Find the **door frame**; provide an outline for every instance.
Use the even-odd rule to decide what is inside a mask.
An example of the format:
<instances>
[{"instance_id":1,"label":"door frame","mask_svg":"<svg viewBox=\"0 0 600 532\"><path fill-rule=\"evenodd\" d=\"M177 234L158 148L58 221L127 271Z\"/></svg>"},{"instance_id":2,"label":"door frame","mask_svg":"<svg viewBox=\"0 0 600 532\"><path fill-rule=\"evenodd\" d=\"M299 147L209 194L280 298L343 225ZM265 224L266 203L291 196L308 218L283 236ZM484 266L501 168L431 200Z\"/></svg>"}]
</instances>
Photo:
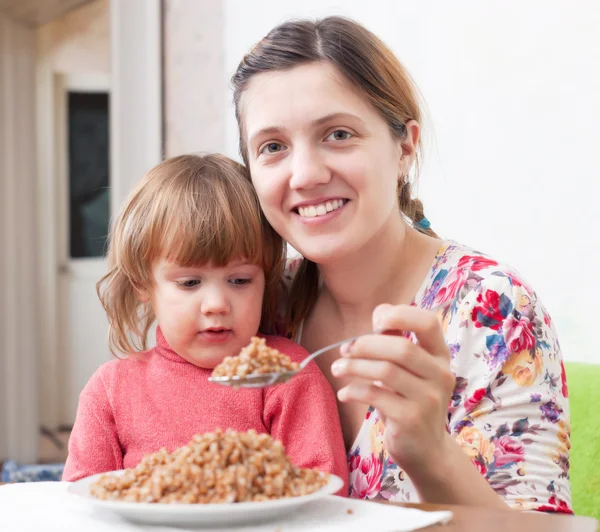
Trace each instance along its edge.
<instances>
[{"instance_id":1,"label":"door frame","mask_svg":"<svg viewBox=\"0 0 600 532\"><path fill-rule=\"evenodd\" d=\"M110 136L111 214L116 212L136 181L162 158L163 129L162 80L162 0L110 0L110 35L111 57L110 88ZM47 45L41 38L38 42L38 59L36 67L37 181L39 253L39 296L38 304L40 320L39 390L40 424L53 430L59 427L62 412L61 365L64 361L63 341L60 322L58 269L64 256L64 245L61 228L66 227L65 210L59 208L59 196L66 191L57 189L56 185L66 173L66 148L60 145L61 139L66 140L66 124L59 124L58 113L64 93L65 79L42 53ZM80 83L99 81L92 76L78 77ZM132 127L138 135L131 135Z\"/></svg>"},{"instance_id":2,"label":"door frame","mask_svg":"<svg viewBox=\"0 0 600 532\"><path fill-rule=\"evenodd\" d=\"M65 74L54 73L55 105L56 134L53 140L56 162L55 183L57 212L55 220L57 237L58 263L56 270L57 293L56 308L56 325L58 333L58 357L56 361L59 369L55 379L58 389L56 400L58 404L58 421L54 428L68 428L71 424L73 405L69 404L72 399L72 368L73 354L70 349L69 339L70 335L68 319L69 313L68 302L72 279L91 278L99 279L106 271L106 260L99 257L71 258L69 237L70 227L70 211L68 199L69 194L68 127L68 95L71 90L92 93L108 93L110 102L111 85L110 75L89 73Z\"/></svg>"}]
</instances>

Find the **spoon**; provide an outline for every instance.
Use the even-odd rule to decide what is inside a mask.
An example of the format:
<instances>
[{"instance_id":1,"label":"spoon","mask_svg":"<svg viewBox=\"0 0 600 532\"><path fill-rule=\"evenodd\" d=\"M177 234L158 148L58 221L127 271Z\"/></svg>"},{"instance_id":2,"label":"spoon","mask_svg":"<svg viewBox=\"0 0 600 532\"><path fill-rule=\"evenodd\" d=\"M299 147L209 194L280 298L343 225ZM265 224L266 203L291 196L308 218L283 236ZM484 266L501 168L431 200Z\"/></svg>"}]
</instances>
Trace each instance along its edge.
<instances>
[{"instance_id":1,"label":"spoon","mask_svg":"<svg viewBox=\"0 0 600 532\"><path fill-rule=\"evenodd\" d=\"M227 386L246 388L262 388L286 382L299 373L314 359L320 355L347 342L351 342L361 337L378 333L366 333L340 341L324 347L314 352L305 358L299 365L298 370L292 370L279 372L263 373L255 373L244 376L222 377L209 377L208 381Z\"/></svg>"}]
</instances>

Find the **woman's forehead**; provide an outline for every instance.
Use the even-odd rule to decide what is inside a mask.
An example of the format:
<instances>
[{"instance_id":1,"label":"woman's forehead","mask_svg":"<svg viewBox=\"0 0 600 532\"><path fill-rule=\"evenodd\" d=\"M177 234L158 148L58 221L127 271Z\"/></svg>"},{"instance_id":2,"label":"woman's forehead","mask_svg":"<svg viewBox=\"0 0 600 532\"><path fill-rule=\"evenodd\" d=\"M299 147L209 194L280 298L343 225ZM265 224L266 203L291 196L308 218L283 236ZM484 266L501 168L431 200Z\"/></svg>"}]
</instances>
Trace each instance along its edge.
<instances>
[{"instance_id":1,"label":"woman's forehead","mask_svg":"<svg viewBox=\"0 0 600 532\"><path fill-rule=\"evenodd\" d=\"M286 71L268 72L257 75L250 83L242 98L242 113L247 137L250 141L258 135L277 129L308 127L321 124L332 116L353 115L364 120L376 112L360 91L354 87L329 63L319 62L300 66Z\"/></svg>"}]
</instances>

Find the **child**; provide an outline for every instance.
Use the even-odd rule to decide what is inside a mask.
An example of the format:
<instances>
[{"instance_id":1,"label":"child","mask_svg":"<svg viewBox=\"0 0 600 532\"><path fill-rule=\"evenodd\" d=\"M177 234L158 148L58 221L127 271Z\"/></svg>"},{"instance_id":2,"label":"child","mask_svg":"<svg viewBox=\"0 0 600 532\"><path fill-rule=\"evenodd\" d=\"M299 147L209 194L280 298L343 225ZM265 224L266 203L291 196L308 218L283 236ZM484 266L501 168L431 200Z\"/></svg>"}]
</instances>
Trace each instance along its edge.
<instances>
[{"instance_id":1,"label":"child","mask_svg":"<svg viewBox=\"0 0 600 532\"><path fill-rule=\"evenodd\" d=\"M63 480L72 481L101 472L133 467L147 454L164 447L170 451L189 442L194 435L219 428L268 433L282 441L293 463L299 467L316 468L339 475L347 484L346 456L335 397L328 383L314 362L288 383L263 389L235 389L208 382L212 369L228 355L236 355L258 331L269 324L274 317L279 280L282 276L284 243L266 221L244 167L221 155L185 155L166 160L149 172L134 191L111 230L108 257L111 270L98 284L98 291L110 323L109 341L112 354L129 356L111 361L99 368L81 393ZM267 344L299 362L308 355L304 349L284 338L268 336ZM156 320L156 347L147 350L146 335Z\"/></svg>"}]
</instances>

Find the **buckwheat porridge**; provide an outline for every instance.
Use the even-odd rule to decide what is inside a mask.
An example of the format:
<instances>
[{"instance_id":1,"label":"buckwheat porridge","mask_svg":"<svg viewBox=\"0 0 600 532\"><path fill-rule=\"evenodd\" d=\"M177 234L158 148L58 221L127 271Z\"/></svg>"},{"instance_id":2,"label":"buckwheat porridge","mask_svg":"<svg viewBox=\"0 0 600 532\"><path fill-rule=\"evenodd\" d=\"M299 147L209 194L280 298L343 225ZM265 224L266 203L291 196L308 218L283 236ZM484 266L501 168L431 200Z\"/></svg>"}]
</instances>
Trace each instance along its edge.
<instances>
[{"instance_id":1,"label":"buckwheat porridge","mask_svg":"<svg viewBox=\"0 0 600 532\"><path fill-rule=\"evenodd\" d=\"M321 473L316 469L303 469L294 466L286 455L284 445L267 434L259 434L252 430L247 432L223 431L219 429L214 432L195 436L188 444L169 453L164 449L146 456L135 468L127 469L123 475L106 474L90 486L90 493L98 499L153 503L179 503L198 504L261 501L300 496L315 492L328 483L328 474Z\"/></svg>"},{"instance_id":2,"label":"buckwheat porridge","mask_svg":"<svg viewBox=\"0 0 600 532\"><path fill-rule=\"evenodd\" d=\"M249 375L288 371L294 371L298 369L298 363L291 361L290 357L266 345L266 342L264 338L253 337L249 345L243 348L238 356L227 356L219 365L215 367L212 373L212 377L245 377Z\"/></svg>"}]
</instances>

